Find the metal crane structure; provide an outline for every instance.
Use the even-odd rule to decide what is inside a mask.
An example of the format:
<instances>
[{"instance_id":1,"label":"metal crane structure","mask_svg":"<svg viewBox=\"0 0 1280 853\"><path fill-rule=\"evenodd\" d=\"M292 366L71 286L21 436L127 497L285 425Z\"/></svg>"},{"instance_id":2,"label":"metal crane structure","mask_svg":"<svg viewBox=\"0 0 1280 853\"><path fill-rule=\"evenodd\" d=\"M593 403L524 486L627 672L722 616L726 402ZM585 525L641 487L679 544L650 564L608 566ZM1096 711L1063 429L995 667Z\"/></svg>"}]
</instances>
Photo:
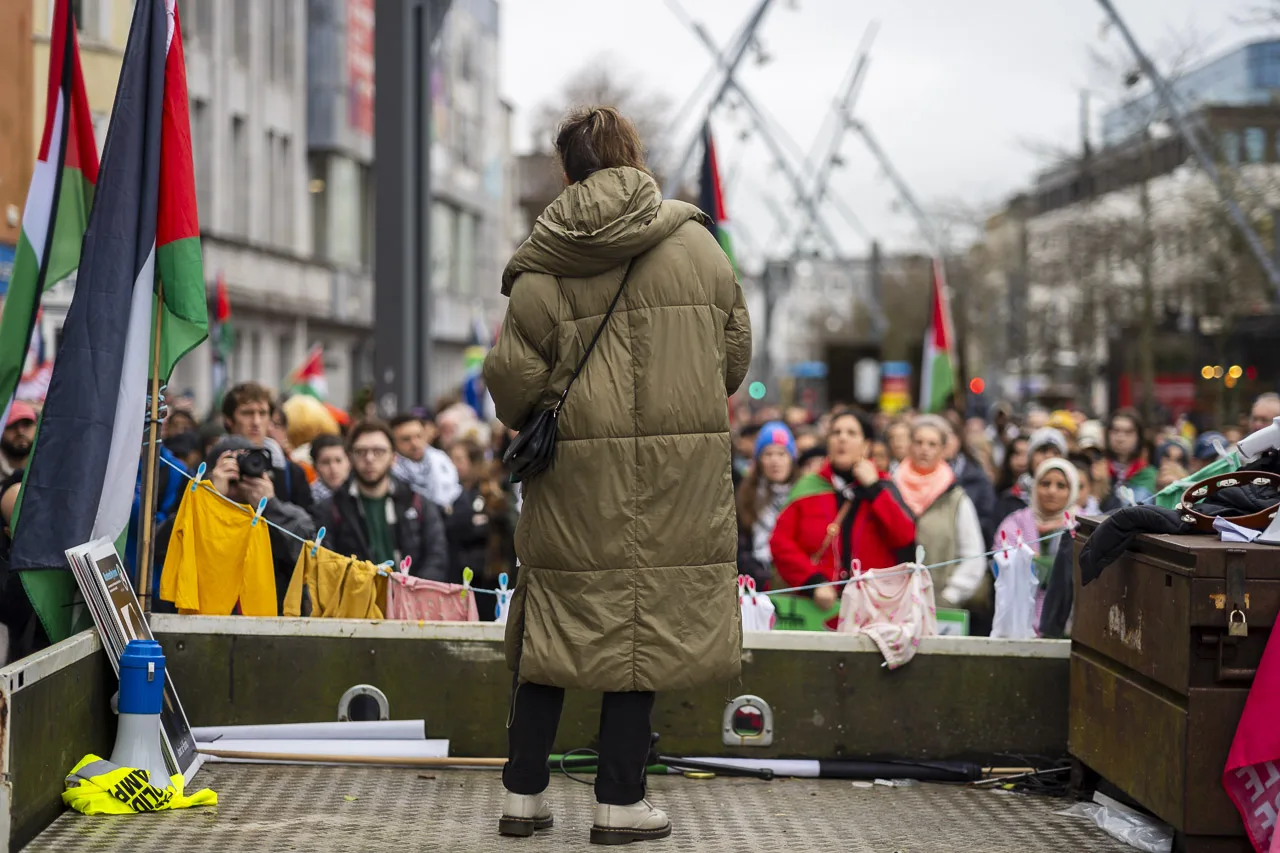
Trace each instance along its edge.
<instances>
[{"instance_id":1,"label":"metal crane structure","mask_svg":"<svg viewBox=\"0 0 1280 853\"><path fill-rule=\"evenodd\" d=\"M868 26L855 57L842 94L834 101L832 112L835 124L824 153L819 160L813 157L821 140L821 133L815 141L809 162L817 164L811 181L809 196L813 204L807 207L808 217L797 230L793 253L800 254L817 225L816 210L826 198L831 173L839 159L840 146L852 120L852 115L865 78L870 59L870 49L879 28L878 22L872 21Z\"/></svg>"},{"instance_id":2,"label":"metal crane structure","mask_svg":"<svg viewBox=\"0 0 1280 853\"><path fill-rule=\"evenodd\" d=\"M1280 270L1234 197L1223 182L1217 165L1201 139L1194 122L1189 118L1174 90L1143 51L1111 0L1097 0L1117 29L1168 112L1173 123L1215 188L1231 219L1266 275L1271 286L1273 298L1280 302Z\"/></svg>"},{"instance_id":3,"label":"metal crane structure","mask_svg":"<svg viewBox=\"0 0 1280 853\"><path fill-rule=\"evenodd\" d=\"M784 151L774 130L777 124L736 78L730 49L722 53L704 27L688 16L677 0L668 0L668 5L710 52L717 66L724 75L725 83L718 97L712 100L706 111L708 118L728 91L732 90L741 102L757 131L768 148L776 164L790 183L798 204L806 209L822 238L836 254L840 251L838 241L818 213L817 206L805 188L803 176ZM679 170L681 175L686 174L696 152L699 136L695 134L693 144ZM671 186L678 187L678 182Z\"/></svg>"},{"instance_id":4,"label":"metal crane structure","mask_svg":"<svg viewBox=\"0 0 1280 853\"><path fill-rule=\"evenodd\" d=\"M850 117L850 126L862 139L864 143L890 180L901 199L910 212L922 236L933 253L939 257L943 257L945 248L936 227L919 203L902 176L894 166L865 122Z\"/></svg>"},{"instance_id":5,"label":"metal crane structure","mask_svg":"<svg viewBox=\"0 0 1280 853\"><path fill-rule=\"evenodd\" d=\"M774 0L760 0L748 19L742 30L738 41L731 48L731 55L725 60L716 51L721 73L721 79L706 111L707 116L719 105L734 82L734 76L749 47L754 41L755 33ZM672 196L678 191L695 158L700 138L695 129L683 154L676 162L676 169L669 170L664 195Z\"/></svg>"}]
</instances>

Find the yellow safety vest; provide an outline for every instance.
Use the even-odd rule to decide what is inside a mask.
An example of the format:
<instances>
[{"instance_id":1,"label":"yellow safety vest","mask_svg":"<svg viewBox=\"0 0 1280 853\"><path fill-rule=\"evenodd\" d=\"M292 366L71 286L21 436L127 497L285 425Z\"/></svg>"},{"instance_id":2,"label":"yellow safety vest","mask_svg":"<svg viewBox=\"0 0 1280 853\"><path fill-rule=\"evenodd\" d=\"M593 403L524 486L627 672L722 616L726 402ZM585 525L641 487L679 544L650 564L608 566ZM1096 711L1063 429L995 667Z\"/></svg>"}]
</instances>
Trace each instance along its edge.
<instances>
[{"instance_id":1,"label":"yellow safety vest","mask_svg":"<svg viewBox=\"0 0 1280 853\"><path fill-rule=\"evenodd\" d=\"M117 765L91 754L80 761L66 778L66 789L61 796L66 805L84 814L131 814L217 804L217 794L209 789L203 789L188 797L183 794L184 780L181 775L174 775L166 788L158 788L151 784L147 771Z\"/></svg>"}]
</instances>

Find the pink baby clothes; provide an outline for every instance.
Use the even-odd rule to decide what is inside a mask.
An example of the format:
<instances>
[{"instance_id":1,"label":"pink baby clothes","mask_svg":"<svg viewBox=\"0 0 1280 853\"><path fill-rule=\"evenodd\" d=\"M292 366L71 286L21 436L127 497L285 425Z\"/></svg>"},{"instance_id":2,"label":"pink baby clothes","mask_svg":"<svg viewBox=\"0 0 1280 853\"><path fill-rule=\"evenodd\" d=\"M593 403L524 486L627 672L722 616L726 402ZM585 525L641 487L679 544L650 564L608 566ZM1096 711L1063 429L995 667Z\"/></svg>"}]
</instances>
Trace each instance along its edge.
<instances>
[{"instance_id":1,"label":"pink baby clothes","mask_svg":"<svg viewBox=\"0 0 1280 853\"><path fill-rule=\"evenodd\" d=\"M858 573L844 588L837 628L838 632L868 635L881 651L889 669L895 669L911 660L917 649L921 637L936 635L937 629L933 584L930 572L914 565L902 565L891 568Z\"/></svg>"},{"instance_id":2,"label":"pink baby clothes","mask_svg":"<svg viewBox=\"0 0 1280 853\"><path fill-rule=\"evenodd\" d=\"M465 595L463 586L418 578L395 571L387 580L387 596L386 619L428 621L458 621L471 622L478 621L478 614L474 591L466 590Z\"/></svg>"}]
</instances>

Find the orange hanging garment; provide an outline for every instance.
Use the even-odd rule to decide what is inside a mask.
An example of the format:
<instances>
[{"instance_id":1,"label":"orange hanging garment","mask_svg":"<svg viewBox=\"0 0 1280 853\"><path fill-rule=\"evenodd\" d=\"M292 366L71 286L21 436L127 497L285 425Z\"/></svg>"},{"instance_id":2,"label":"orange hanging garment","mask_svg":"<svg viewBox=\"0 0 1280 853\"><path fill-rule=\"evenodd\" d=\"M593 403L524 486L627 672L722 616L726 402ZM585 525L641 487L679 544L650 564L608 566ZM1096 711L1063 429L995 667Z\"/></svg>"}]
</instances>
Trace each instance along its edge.
<instances>
[{"instance_id":1,"label":"orange hanging garment","mask_svg":"<svg viewBox=\"0 0 1280 853\"><path fill-rule=\"evenodd\" d=\"M161 578L160 599L173 602L180 612L204 615L230 615L239 601L241 614L248 616L277 616L276 590L269 530L265 520L252 525L252 511L246 506L230 502L214 491L212 484L207 480L196 489L186 488L174 523Z\"/></svg>"}]
</instances>

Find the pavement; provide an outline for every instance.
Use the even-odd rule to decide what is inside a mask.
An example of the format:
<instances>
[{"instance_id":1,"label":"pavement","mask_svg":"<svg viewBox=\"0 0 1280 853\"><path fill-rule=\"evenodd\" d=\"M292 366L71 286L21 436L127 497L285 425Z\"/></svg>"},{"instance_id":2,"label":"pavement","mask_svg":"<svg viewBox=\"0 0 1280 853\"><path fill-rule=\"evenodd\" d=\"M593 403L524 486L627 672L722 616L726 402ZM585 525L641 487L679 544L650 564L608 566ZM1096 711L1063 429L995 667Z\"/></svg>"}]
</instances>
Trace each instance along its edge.
<instances>
[{"instance_id":1,"label":"pavement","mask_svg":"<svg viewBox=\"0 0 1280 853\"><path fill-rule=\"evenodd\" d=\"M504 793L495 771L231 764L208 764L198 773L193 788L212 787L219 795L219 806L132 816L86 816L68 811L24 849L30 853L118 853L238 853L242 851L396 851L442 851L526 853L600 850L587 842L594 800L591 787L554 772L550 789L556 826L529 839L499 837L496 827ZM943 785L861 788L847 781L778 779L771 782L732 778L697 779L650 776L649 800L672 815L675 830L669 840L641 843L629 849L730 853L797 851L812 853L1121 853L1132 849L1106 835L1088 821L1052 814L1068 805L1067 801Z\"/></svg>"}]
</instances>

